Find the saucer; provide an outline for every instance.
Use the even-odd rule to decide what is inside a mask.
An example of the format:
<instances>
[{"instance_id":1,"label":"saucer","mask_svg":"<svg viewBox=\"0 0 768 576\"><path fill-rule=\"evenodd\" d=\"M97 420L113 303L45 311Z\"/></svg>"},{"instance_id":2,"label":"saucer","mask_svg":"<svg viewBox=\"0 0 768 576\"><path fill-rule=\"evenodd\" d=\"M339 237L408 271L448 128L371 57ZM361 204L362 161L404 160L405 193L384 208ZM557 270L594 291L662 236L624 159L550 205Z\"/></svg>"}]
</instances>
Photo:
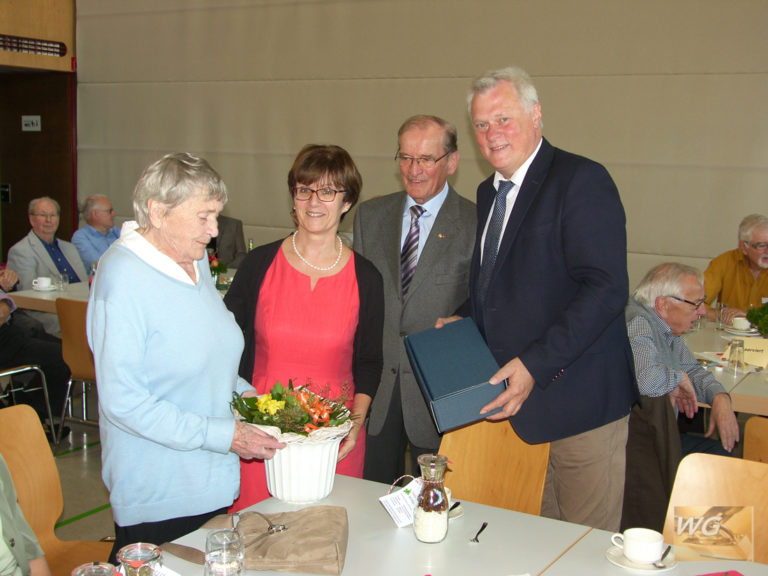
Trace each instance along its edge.
<instances>
[{"instance_id":1,"label":"saucer","mask_svg":"<svg viewBox=\"0 0 768 576\"><path fill-rule=\"evenodd\" d=\"M605 553L605 557L613 564L633 573L639 574L652 573L661 573L673 570L679 564L674 559L674 551L672 550L664 560L665 568L657 568L651 563L646 564L633 562L625 557L622 549L616 546L611 546Z\"/></svg>"},{"instance_id":2,"label":"saucer","mask_svg":"<svg viewBox=\"0 0 768 576\"><path fill-rule=\"evenodd\" d=\"M727 333L738 336L759 336L759 331L755 328L751 328L747 330L741 330L728 326L724 327L724 329Z\"/></svg>"},{"instance_id":3,"label":"saucer","mask_svg":"<svg viewBox=\"0 0 768 576\"><path fill-rule=\"evenodd\" d=\"M53 285L49 286L50 287L45 288L33 286L32 290L44 292L48 292L57 290L57 287Z\"/></svg>"}]
</instances>

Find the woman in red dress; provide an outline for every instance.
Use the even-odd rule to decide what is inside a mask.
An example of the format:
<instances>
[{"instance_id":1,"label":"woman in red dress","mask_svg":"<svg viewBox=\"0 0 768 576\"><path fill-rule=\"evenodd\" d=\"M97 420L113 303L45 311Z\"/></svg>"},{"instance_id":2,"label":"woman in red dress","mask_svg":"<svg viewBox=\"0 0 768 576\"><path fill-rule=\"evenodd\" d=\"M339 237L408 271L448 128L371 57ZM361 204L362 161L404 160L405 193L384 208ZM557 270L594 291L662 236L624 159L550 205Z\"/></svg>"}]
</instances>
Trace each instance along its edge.
<instances>
[{"instance_id":1,"label":"woman in red dress","mask_svg":"<svg viewBox=\"0 0 768 576\"><path fill-rule=\"evenodd\" d=\"M268 392L278 380L287 386L289 379L297 386L306 384L312 390L328 398L343 398L354 416L354 427L340 446L337 473L362 478L365 443L364 420L379 383L382 367L382 339L384 304L381 276L371 263L345 245L338 234L340 221L358 200L362 183L361 177L349 154L338 146L307 145L300 151L288 175L296 229L288 238L253 249L243 261L225 298L226 305L233 313L245 336L245 346L239 372L261 394ZM241 491L230 511L235 512L268 497L263 460L241 461Z\"/></svg>"}]
</instances>

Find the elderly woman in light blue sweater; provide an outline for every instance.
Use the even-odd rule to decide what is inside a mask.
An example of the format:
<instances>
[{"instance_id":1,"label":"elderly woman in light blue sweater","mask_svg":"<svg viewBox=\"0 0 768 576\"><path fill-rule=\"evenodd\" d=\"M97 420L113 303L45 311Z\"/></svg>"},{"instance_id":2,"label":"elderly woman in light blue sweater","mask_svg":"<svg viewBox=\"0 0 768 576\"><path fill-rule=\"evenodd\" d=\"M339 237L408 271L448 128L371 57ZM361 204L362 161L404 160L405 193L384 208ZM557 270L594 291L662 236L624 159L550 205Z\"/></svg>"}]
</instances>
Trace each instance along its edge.
<instances>
[{"instance_id":1,"label":"elderly woman in light blue sweater","mask_svg":"<svg viewBox=\"0 0 768 576\"><path fill-rule=\"evenodd\" d=\"M89 299L87 333L94 355L99 393L100 432L102 445L103 479L108 489L117 533L111 560L122 545L140 541L161 544L198 528L209 518L226 510L239 492L239 458L271 458L282 445L272 437L234 419L230 407L233 390L241 393L253 389L236 375L243 346L242 333L214 287L206 256L206 245L217 233L217 217L228 197L224 183L206 161L189 154L171 154L148 166L135 188L133 201L136 221L124 224L120 237L102 257Z\"/></svg>"}]
</instances>

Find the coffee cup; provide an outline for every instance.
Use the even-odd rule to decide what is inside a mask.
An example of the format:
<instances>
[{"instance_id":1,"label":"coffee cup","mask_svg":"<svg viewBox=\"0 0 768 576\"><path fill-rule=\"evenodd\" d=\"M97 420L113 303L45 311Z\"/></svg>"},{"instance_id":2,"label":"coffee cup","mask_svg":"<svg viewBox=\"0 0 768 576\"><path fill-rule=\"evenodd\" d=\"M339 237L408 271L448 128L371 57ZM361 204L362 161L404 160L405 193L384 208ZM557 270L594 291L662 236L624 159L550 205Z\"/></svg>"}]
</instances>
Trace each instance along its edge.
<instances>
[{"instance_id":1,"label":"coffee cup","mask_svg":"<svg viewBox=\"0 0 768 576\"><path fill-rule=\"evenodd\" d=\"M744 317L735 317L732 321L732 325L734 329L741 330L750 330L751 325L748 319Z\"/></svg>"},{"instance_id":2,"label":"coffee cup","mask_svg":"<svg viewBox=\"0 0 768 576\"><path fill-rule=\"evenodd\" d=\"M32 282L33 288L47 290L51 288L52 281L50 277L37 277Z\"/></svg>"},{"instance_id":3,"label":"coffee cup","mask_svg":"<svg viewBox=\"0 0 768 576\"><path fill-rule=\"evenodd\" d=\"M645 564L649 564L658 561L661 557L664 546L663 535L656 531L644 528L630 528L621 533L616 533L612 535L611 540L613 544L623 550L623 555L629 560L636 563Z\"/></svg>"}]
</instances>

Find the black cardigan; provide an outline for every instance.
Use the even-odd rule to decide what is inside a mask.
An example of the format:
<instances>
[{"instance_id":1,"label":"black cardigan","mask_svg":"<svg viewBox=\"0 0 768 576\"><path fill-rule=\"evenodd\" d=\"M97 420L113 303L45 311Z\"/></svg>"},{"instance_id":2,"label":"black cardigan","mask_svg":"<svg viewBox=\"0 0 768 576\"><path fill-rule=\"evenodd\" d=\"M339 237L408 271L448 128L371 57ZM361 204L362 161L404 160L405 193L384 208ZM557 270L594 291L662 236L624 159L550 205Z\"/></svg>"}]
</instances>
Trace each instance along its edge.
<instances>
[{"instance_id":1,"label":"black cardigan","mask_svg":"<svg viewBox=\"0 0 768 576\"><path fill-rule=\"evenodd\" d=\"M372 263L357 253L353 252L360 301L359 320L354 339L353 362L353 375L356 393L368 394L373 399L379 384L383 365L382 340L384 316L384 306L383 285L381 275ZM284 241L280 240L251 250L237 270L235 277L224 299L226 306L233 314L244 335L245 345L239 368L240 376L250 382L253 374L255 343L254 323L260 289L265 275Z\"/></svg>"}]
</instances>

